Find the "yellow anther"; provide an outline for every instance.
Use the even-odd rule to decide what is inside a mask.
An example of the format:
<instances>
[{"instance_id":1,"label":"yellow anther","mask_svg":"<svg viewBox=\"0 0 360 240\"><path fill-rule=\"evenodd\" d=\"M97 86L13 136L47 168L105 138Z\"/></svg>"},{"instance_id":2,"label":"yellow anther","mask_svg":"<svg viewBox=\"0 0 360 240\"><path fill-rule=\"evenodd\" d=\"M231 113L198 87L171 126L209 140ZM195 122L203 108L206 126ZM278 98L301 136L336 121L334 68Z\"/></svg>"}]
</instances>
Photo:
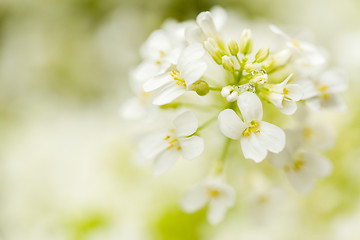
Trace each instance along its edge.
<instances>
[{"instance_id":1,"label":"yellow anther","mask_svg":"<svg viewBox=\"0 0 360 240\"><path fill-rule=\"evenodd\" d=\"M164 51L160 50L159 58L160 56L160 58L164 58L166 55L166 53Z\"/></svg>"},{"instance_id":2,"label":"yellow anther","mask_svg":"<svg viewBox=\"0 0 360 240\"><path fill-rule=\"evenodd\" d=\"M328 89L328 86L326 85L322 85L319 89L320 91L324 91Z\"/></svg>"},{"instance_id":3,"label":"yellow anther","mask_svg":"<svg viewBox=\"0 0 360 240\"><path fill-rule=\"evenodd\" d=\"M294 170L297 171L302 170L305 164L304 163L302 160L298 160L294 162L293 165Z\"/></svg>"},{"instance_id":4,"label":"yellow anther","mask_svg":"<svg viewBox=\"0 0 360 240\"><path fill-rule=\"evenodd\" d=\"M181 150L181 146L178 146L177 149L178 151Z\"/></svg>"},{"instance_id":5,"label":"yellow anther","mask_svg":"<svg viewBox=\"0 0 360 240\"><path fill-rule=\"evenodd\" d=\"M213 198L215 198L219 196L220 194L220 192L216 189L209 189L208 192L209 196Z\"/></svg>"},{"instance_id":6,"label":"yellow anther","mask_svg":"<svg viewBox=\"0 0 360 240\"><path fill-rule=\"evenodd\" d=\"M254 120L250 122L250 126L245 129L242 133L243 136L248 137L250 136L252 132L256 133L260 133L260 129L258 129L259 125L258 121Z\"/></svg>"},{"instance_id":7,"label":"yellow anther","mask_svg":"<svg viewBox=\"0 0 360 240\"><path fill-rule=\"evenodd\" d=\"M159 65L161 64L161 61L156 61L156 64Z\"/></svg>"},{"instance_id":8,"label":"yellow anther","mask_svg":"<svg viewBox=\"0 0 360 240\"><path fill-rule=\"evenodd\" d=\"M167 140L171 137L169 136L167 136L163 139L166 140Z\"/></svg>"},{"instance_id":9,"label":"yellow anther","mask_svg":"<svg viewBox=\"0 0 360 240\"><path fill-rule=\"evenodd\" d=\"M170 148L174 147L174 144L170 144L167 148L167 150L172 149Z\"/></svg>"},{"instance_id":10,"label":"yellow anther","mask_svg":"<svg viewBox=\"0 0 360 240\"><path fill-rule=\"evenodd\" d=\"M297 40L293 40L292 43L298 50L303 51L298 41Z\"/></svg>"},{"instance_id":11,"label":"yellow anther","mask_svg":"<svg viewBox=\"0 0 360 240\"><path fill-rule=\"evenodd\" d=\"M174 138L176 139L174 139L168 142L171 144L172 144L178 141L178 139Z\"/></svg>"},{"instance_id":12,"label":"yellow anther","mask_svg":"<svg viewBox=\"0 0 360 240\"><path fill-rule=\"evenodd\" d=\"M322 98L327 99L329 98L329 94L327 93L323 93L322 96Z\"/></svg>"},{"instance_id":13,"label":"yellow anther","mask_svg":"<svg viewBox=\"0 0 360 240\"><path fill-rule=\"evenodd\" d=\"M283 89L283 94L285 95L289 93L289 90L286 88Z\"/></svg>"},{"instance_id":14,"label":"yellow anther","mask_svg":"<svg viewBox=\"0 0 360 240\"><path fill-rule=\"evenodd\" d=\"M170 129L169 131L172 133L176 132L175 131L175 129Z\"/></svg>"},{"instance_id":15,"label":"yellow anther","mask_svg":"<svg viewBox=\"0 0 360 240\"><path fill-rule=\"evenodd\" d=\"M312 136L313 132L311 128L309 127L305 127L303 130L303 135L305 139L308 139Z\"/></svg>"}]
</instances>

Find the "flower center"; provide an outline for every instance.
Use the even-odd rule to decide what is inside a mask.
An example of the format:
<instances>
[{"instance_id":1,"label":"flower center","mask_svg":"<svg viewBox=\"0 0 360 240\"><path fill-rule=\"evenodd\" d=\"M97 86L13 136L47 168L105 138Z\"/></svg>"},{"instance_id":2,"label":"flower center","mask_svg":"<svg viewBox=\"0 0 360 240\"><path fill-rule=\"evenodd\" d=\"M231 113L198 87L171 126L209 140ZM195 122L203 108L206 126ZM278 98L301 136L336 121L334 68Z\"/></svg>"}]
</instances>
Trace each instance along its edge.
<instances>
[{"instance_id":1,"label":"flower center","mask_svg":"<svg viewBox=\"0 0 360 240\"><path fill-rule=\"evenodd\" d=\"M215 198L219 196L220 195L220 191L216 189L210 189L208 190L208 194L211 198Z\"/></svg>"},{"instance_id":2,"label":"flower center","mask_svg":"<svg viewBox=\"0 0 360 240\"><path fill-rule=\"evenodd\" d=\"M298 41L297 40L293 40L292 43L298 50L303 51L303 50L300 45Z\"/></svg>"},{"instance_id":3,"label":"flower center","mask_svg":"<svg viewBox=\"0 0 360 240\"><path fill-rule=\"evenodd\" d=\"M185 87L186 87L186 84L183 78L181 77L179 72L174 70L173 69L170 73L170 74L174 80L175 80L177 85L181 85Z\"/></svg>"},{"instance_id":4,"label":"flower center","mask_svg":"<svg viewBox=\"0 0 360 240\"><path fill-rule=\"evenodd\" d=\"M174 135L175 131L174 129L170 129L170 134L165 137L164 140L165 140L169 143L168 144L167 150L172 149L170 148L176 147L176 148L177 151L181 150L181 147L178 140Z\"/></svg>"},{"instance_id":5,"label":"flower center","mask_svg":"<svg viewBox=\"0 0 360 240\"><path fill-rule=\"evenodd\" d=\"M254 120L249 123L249 127L248 127L243 131L242 135L245 137L249 137L251 134L252 133L260 133L259 125L258 121Z\"/></svg>"},{"instance_id":6,"label":"flower center","mask_svg":"<svg viewBox=\"0 0 360 240\"><path fill-rule=\"evenodd\" d=\"M312 136L313 132L311 128L309 127L305 127L303 130L303 135L305 139L308 139Z\"/></svg>"},{"instance_id":7,"label":"flower center","mask_svg":"<svg viewBox=\"0 0 360 240\"><path fill-rule=\"evenodd\" d=\"M166 56L166 53L162 50L160 50L159 54L159 58L156 62L157 65L160 65L162 63L162 59Z\"/></svg>"},{"instance_id":8,"label":"flower center","mask_svg":"<svg viewBox=\"0 0 360 240\"><path fill-rule=\"evenodd\" d=\"M322 98L326 99L329 98L329 93L327 92L328 86L326 85L321 85L323 86L319 87L319 90L321 94Z\"/></svg>"},{"instance_id":9,"label":"flower center","mask_svg":"<svg viewBox=\"0 0 360 240\"><path fill-rule=\"evenodd\" d=\"M289 93L289 90L286 88L283 89L283 94L285 95Z\"/></svg>"}]
</instances>

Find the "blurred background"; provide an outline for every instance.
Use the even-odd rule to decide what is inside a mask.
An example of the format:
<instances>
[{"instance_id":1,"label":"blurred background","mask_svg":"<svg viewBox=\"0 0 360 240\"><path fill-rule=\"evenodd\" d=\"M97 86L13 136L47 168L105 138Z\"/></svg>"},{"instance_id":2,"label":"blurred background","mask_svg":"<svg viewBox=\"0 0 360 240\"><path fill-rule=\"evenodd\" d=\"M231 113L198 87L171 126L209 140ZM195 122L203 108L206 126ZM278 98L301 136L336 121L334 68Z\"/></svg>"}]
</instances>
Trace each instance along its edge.
<instances>
[{"instance_id":1,"label":"blurred background","mask_svg":"<svg viewBox=\"0 0 360 240\"><path fill-rule=\"evenodd\" d=\"M360 239L360 96L358 92L360 88L360 0L305 0L299 1L277 0L223 0L219 1L167 0L146 1L137 0L0 0L0 240L53 240L118 239L123 240L272 239L342 239ZM219 5L253 21L261 20L285 26L291 26L296 30L309 30L315 33L314 42L325 47L329 50L333 65L347 70L350 81L350 89L344 96L350 109L346 113L337 115L334 121L338 137L335 147L326 154L334 164L334 171L331 176L321 181L312 193L305 198L291 193L288 200L266 204L249 201L249 189L237 189L240 193L236 205L228 214L224 222L214 228L205 219L205 210L192 214L184 214L178 206L178 199L189 186L203 178L206 173L201 167L204 161L178 163L171 173L159 178L152 177L151 168L138 168L132 164L130 157L133 149L131 128L136 128L136 123L123 121L118 114L119 105L131 95L128 83L128 70L140 62L139 47L153 30L158 29L166 18L181 20L194 19L199 12L210 9L213 5Z\"/></svg>"}]
</instances>

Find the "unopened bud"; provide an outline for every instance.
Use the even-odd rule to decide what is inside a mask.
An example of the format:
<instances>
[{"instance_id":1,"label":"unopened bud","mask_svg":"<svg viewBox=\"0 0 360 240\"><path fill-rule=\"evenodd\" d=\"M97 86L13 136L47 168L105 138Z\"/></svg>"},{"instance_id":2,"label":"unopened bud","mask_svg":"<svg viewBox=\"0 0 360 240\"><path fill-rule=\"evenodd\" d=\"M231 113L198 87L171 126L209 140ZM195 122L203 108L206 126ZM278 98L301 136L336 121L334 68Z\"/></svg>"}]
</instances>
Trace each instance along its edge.
<instances>
[{"instance_id":1,"label":"unopened bud","mask_svg":"<svg viewBox=\"0 0 360 240\"><path fill-rule=\"evenodd\" d=\"M222 57L222 64L225 70L227 70L231 72L235 71L234 70L234 61L228 56L226 55Z\"/></svg>"},{"instance_id":2,"label":"unopened bud","mask_svg":"<svg viewBox=\"0 0 360 240\"><path fill-rule=\"evenodd\" d=\"M244 70L249 73L255 70L256 69L256 65L249 63L250 64L246 64L244 67Z\"/></svg>"},{"instance_id":3,"label":"unopened bud","mask_svg":"<svg viewBox=\"0 0 360 240\"><path fill-rule=\"evenodd\" d=\"M208 83L202 80L199 80L197 81L191 85L191 90L195 91L199 96L204 96L208 94L210 90Z\"/></svg>"},{"instance_id":4,"label":"unopened bud","mask_svg":"<svg viewBox=\"0 0 360 240\"><path fill-rule=\"evenodd\" d=\"M255 60L256 62L260 63L264 61L269 55L270 51L269 50L269 46L268 48L267 46L262 48L256 53Z\"/></svg>"},{"instance_id":5,"label":"unopened bud","mask_svg":"<svg viewBox=\"0 0 360 240\"><path fill-rule=\"evenodd\" d=\"M252 49L253 41L251 31L249 29L245 29L242 34L240 38L240 52L245 55L251 53Z\"/></svg>"},{"instance_id":6,"label":"unopened bud","mask_svg":"<svg viewBox=\"0 0 360 240\"><path fill-rule=\"evenodd\" d=\"M234 40L230 40L228 44L228 48L229 50L231 55L235 56L237 55L239 51L239 47L236 41Z\"/></svg>"},{"instance_id":7,"label":"unopened bud","mask_svg":"<svg viewBox=\"0 0 360 240\"><path fill-rule=\"evenodd\" d=\"M227 101L232 102L236 101L237 100L239 96L237 91L233 91L230 95L226 97Z\"/></svg>"},{"instance_id":8,"label":"unopened bud","mask_svg":"<svg viewBox=\"0 0 360 240\"><path fill-rule=\"evenodd\" d=\"M221 94L224 98L225 97L229 96L232 90L232 87L231 86L227 86L225 87L221 90Z\"/></svg>"},{"instance_id":9,"label":"unopened bud","mask_svg":"<svg viewBox=\"0 0 360 240\"><path fill-rule=\"evenodd\" d=\"M254 85L261 85L267 82L268 78L268 75L267 74L264 74L260 75L250 80L250 82Z\"/></svg>"},{"instance_id":10,"label":"unopened bud","mask_svg":"<svg viewBox=\"0 0 360 240\"><path fill-rule=\"evenodd\" d=\"M205 48L216 63L220 65L222 64L222 55L220 49L219 49L217 44L215 40L211 38L208 39L208 40L204 42L204 46Z\"/></svg>"}]
</instances>

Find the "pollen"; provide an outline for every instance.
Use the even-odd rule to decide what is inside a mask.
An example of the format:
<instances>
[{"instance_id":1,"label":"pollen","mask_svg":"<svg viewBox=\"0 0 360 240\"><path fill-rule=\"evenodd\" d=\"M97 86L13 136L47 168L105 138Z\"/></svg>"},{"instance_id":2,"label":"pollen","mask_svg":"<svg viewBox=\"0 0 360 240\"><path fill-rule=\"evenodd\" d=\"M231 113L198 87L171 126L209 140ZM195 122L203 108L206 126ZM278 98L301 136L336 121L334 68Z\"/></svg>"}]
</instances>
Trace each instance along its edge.
<instances>
[{"instance_id":1,"label":"pollen","mask_svg":"<svg viewBox=\"0 0 360 240\"><path fill-rule=\"evenodd\" d=\"M175 80L177 85L181 85L185 87L186 87L186 84L183 78L181 77L179 72L174 70L173 69L170 73L171 77Z\"/></svg>"}]
</instances>

